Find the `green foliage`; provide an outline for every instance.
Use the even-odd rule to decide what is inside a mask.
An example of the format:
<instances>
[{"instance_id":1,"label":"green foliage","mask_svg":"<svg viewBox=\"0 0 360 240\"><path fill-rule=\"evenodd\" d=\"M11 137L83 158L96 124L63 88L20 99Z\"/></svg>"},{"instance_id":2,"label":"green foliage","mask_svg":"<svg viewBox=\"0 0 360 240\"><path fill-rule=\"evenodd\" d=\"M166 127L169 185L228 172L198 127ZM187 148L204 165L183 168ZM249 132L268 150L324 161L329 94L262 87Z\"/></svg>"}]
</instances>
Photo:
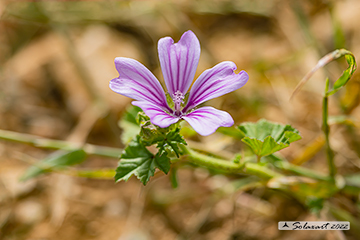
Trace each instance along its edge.
<instances>
[{"instance_id":1,"label":"green foliage","mask_svg":"<svg viewBox=\"0 0 360 240\"><path fill-rule=\"evenodd\" d=\"M140 130L140 134L143 144L146 144L144 145L148 146L152 145L164 139L164 136L162 132L158 131L158 127L157 127L150 122L151 121L145 121L141 126Z\"/></svg>"},{"instance_id":2,"label":"green foliage","mask_svg":"<svg viewBox=\"0 0 360 240\"><path fill-rule=\"evenodd\" d=\"M130 106L124 114L124 117L123 115L122 120L124 120L130 123L132 123L138 125L137 117L140 111L141 112L142 112L141 108L140 108L136 106Z\"/></svg>"},{"instance_id":3,"label":"green foliage","mask_svg":"<svg viewBox=\"0 0 360 240\"><path fill-rule=\"evenodd\" d=\"M327 79L326 78L325 97L327 97L335 93L343 87L348 82L355 71L357 67L354 55L349 51L345 49L337 49L321 58L316 65L301 81L295 89L293 93L293 96L297 93L300 88L304 85L317 70L323 67L329 63L335 60L344 56L349 66L348 67L334 84L332 88L328 91L329 85L329 80Z\"/></svg>"},{"instance_id":4,"label":"green foliage","mask_svg":"<svg viewBox=\"0 0 360 240\"><path fill-rule=\"evenodd\" d=\"M177 128L173 131L171 131L166 134L164 139L158 143L157 147L161 150L159 151L164 151L165 149L165 147L169 146L175 153L178 158L180 154L180 151L178 145L178 144L182 144L187 145L186 142L183 137L179 134L180 130L180 128Z\"/></svg>"},{"instance_id":5,"label":"green foliage","mask_svg":"<svg viewBox=\"0 0 360 240\"><path fill-rule=\"evenodd\" d=\"M150 177L154 175L156 168L157 168L167 174L170 169L170 160L169 156L173 153L178 157L180 156L180 150L178 144L187 144L180 134L180 129L178 124L174 124L166 128L161 128L152 124L147 116L137 107L132 107L124 114L123 118L119 123L123 130L123 134L122 138L125 143L129 143L121 156L115 177L116 181L124 180L126 181L133 175L137 176L144 185L149 181ZM147 147L155 144L159 151L155 155L148 151Z\"/></svg>"},{"instance_id":6,"label":"green foliage","mask_svg":"<svg viewBox=\"0 0 360 240\"><path fill-rule=\"evenodd\" d=\"M282 149L288 147L290 143L302 139L298 131L289 125L284 125L276 123L270 122L264 119L262 119L255 123L245 122L239 126L239 130L244 136L242 141L248 145L258 157L269 155Z\"/></svg>"},{"instance_id":7,"label":"green foliage","mask_svg":"<svg viewBox=\"0 0 360 240\"><path fill-rule=\"evenodd\" d=\"M140 129L137 121L139 112L143 111L138 107L136 106L130 106L124 114L122 118L118 123L119 127L123 130L121 137L122 142L125 144L129 143L138 133Z\"/></svg>"},{"instance_id":8,"label":"green foliage","mask_svg":"<svg viewBox=\"0 0 360 240\"><path fill-rule=\"evenodd\" d=\"M69 166L82 163L85 159L86 159L87 155L83 150L76 150L70 152L58 151L53 154L52 154L45 159L41 161L35 165L27 169L27 170L21 178L22 181L25 181L50 171L59 170L67 166Z\"/></svg>"},{"instance_id":9,"label":"green foliage","mask_svg":"<svg viewBox=\"0 0 360 240\"><path fill-rule=\"evenodd\" d=\"M234 129L233 127L219 127L217 130L217 132L219 132L223 134L231 137L235 139L240 140L244 137L243 133L235 130Z\"/></svg>"},{"instance_id":10,"label":"green foliage","mask_svg":"<svg viewBox=\"0 0 360 240\"><path fill-rule=\"evenodd\" d=\"M133 175L137 176L138 179L145 185L149 181L150 177L154 175L156 168L160 169L162 171L167 174L170 169L170 160L167 156L167 152L159 153L155 155L148 151L146 147L141 143L140 136L137 136L126 148L121 156L120 160L116 173L115 178L116 182L123 180L126 181Z\"/></svg>"},{"instance_id":11,"label":"green foliage","mask_svg":"<svg viewBox=\"0 0 360 240\"><path fill-rule=\"evenodd\" d=\"M184 138L180 134L180 128L176 124L167 128L160 128L150 123L150 121L146 121L141 127L140 135L143 143L147 146L154 145L152 144L157 144L157 149L158 147L160 154L170 148L175 153L178 158L180 154L178 144L182 144L186 145Z\"/></svg>"},{"instance_id":12,"label":"green foliage","mask_svg":"<svg viewBox=\"0 0 360 240\"><path fill-rule=\"evenodd\" d=\"M333 53L335 57L333 58L339 58L343 56L345 56L345 58L349 66L348 67L343 73L340 77L334 84L332 90L328 91L325 95L329 96L335 93L343 87L348 82L355 71L357 67L357 65L355 59L355 58L351 52L344 49L339 49L341 50L337 50Z\"/></svg>"}]
</instances>

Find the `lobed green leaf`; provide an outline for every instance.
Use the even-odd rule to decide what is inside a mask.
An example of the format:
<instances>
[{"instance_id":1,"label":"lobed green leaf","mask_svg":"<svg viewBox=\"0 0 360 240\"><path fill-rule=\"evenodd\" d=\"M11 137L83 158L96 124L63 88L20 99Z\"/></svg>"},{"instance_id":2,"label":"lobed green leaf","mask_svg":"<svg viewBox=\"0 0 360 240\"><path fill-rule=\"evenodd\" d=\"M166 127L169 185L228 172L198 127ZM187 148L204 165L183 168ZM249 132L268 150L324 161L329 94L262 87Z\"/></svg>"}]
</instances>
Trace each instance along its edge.
<instances>
[{"instance_id":1,"label":"lobed green leaf","mask_svg":"<svg viewBox=\"0 0 360 240\"><path fill-rule=\"evenodd\" d=\"M272 154L273 153L285 148L289 146L289 144L293 142L302 139L298 131L289 125L284 125L276 123L271 122L264 119L260 119L257 123L253 123L247 122L240 125L239 129L243 136L244 136L242 140L245 143L251 148L256 155L260 157Z\"/></svg>"},{"instance_id":2,"label":"lobed green leaf","mask_svg":"<svg viewBox=\"0 0 360 240\"><path fill-rule=\"evenodd\" d=\"M122 180L127 181L130 177L134 175L145 185L154 174L156 169L156 167L167 174L170 169L170 160L167 156L167 152L155 154L155 156L150 152L147 149L140 139L140 136L137 136L125 149L120 159L119 164L116 170L115 181L117 182Z\"/></svg>"}]
</instances>

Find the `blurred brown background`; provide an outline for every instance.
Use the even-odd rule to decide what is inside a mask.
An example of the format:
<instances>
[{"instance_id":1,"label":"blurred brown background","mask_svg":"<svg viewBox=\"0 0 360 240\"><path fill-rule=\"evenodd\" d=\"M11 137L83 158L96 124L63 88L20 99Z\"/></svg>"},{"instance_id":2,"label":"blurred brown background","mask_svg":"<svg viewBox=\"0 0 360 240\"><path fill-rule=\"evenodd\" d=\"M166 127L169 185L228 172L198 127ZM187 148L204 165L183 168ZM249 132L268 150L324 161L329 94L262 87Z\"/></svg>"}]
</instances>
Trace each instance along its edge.
<instances>
[{"instance_id":1,"label":"blurred brown background","mask_svg":"<svg viewBox=\"0 0 360 240\"><path fill-rule=\"evenodd\" d=\"M8 130L77 143L89 143L120 148L124 147L120 139L121 129L116 124L132 100L110 91L108 81L117 76L113 61L116 56L129 57L140 61L162 80L157 54L157 42L161 37L170 36L177 42L183 32L190 29L198 36L202 50L196 78L205 70L224 60L235 61L239 70L246 70L251 78L241 90L207 102L212 106L229 112L237 123L265 118L272 121L291 124L301 132L303 139L281 153L291 161L297 161L320 172L327 172L321 129L321 101L326 75L334 82L347 65L343 58L318 71L290 103L289 98L296 85L321 57L337 48L347 48L357 57L360 53L360 0L325 1L247 0L239 1L202 0L160 1L90 1L78 2L68 1L21 2L2 0L0 7L0 129ZM145 188L136 178L116 184L112 179L89 179L54 173L24 182L17 180L33 162L42 159L53 151L0 140L0 240L29 239L77 239L243 239L358 239L360 233L327 231L277 231L277 220L317 220L299 202L284 194L261 187L234 191L226 188L232 179L219 175L213 175L204 169L186 166L179 169L179 187L172 190L167 175L157 174ZM331 143L337 154L335 160L341 173L359 172L359 129L356 125L351 132L340 126L332 127ZM356 123L359 118L359 76L356 72L347 87L330 99L330 115L350 113ZM217 133L207 137L193 137L189 144L230 157L243 149L230 138ZM117 160L92 156L78 168L90 169L116 168ZM359 200L338 196L333 201L354 217L359 217Z\"/></svg>"}]
</instances>

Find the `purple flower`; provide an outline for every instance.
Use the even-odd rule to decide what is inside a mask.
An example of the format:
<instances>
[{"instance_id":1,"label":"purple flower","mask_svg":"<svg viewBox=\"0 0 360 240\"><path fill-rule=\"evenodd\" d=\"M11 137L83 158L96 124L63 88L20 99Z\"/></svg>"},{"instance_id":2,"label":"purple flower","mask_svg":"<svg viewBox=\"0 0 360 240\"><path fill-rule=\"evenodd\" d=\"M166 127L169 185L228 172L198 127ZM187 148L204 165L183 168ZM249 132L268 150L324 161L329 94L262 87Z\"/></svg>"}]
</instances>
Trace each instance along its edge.
<instances>
[{"instance_id":1,"label":"purple flower","mask_svg":"<svg viewBox=\"0 0 360 240\"><path fill-rule=\"evenodd\" d=\"M200 55L200 44L195 34L191 31L186 31L176 44L172 38L166 37L159 40L158 45L158 50L161 67L163 75L168 92L174 103L174 109L170 108L167 102L165 93L161 85L154 75L143 65L139 62L132 59L121 57L115 58L115 64L116 68L119 73L119 77L111 80L109 85L112 90L122 95L138 100L131 103L141 108L150 119L153 124L163 128L167 127L177 122L181 119L185 120L193 127L195 131L204 136L214 133L219 126L229 127L234 124L232 117L226 112L208 106L195 109L196 106L206 101L223 95L238 89L245 85L248 80L248 75L244 70L235 75L236 66L233 62L227 61L218 64L212 68L205 71L200 75L193 85L189 93L187 103L184 103L185 96L194 78Z\"/></svg>"}]
</instances>

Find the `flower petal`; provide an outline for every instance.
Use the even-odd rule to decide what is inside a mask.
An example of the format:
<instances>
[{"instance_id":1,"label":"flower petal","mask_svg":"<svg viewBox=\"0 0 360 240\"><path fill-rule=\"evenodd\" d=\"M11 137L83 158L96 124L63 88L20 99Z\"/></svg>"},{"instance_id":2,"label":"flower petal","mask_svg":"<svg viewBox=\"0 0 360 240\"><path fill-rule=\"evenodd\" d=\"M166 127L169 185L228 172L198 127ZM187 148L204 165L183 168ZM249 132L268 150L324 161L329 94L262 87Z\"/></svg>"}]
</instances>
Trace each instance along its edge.
<instances>
[{"instance_id":1,"label":"flower petal","mask_svg":"<svg viewBox=\"0 0 360 240\"><path fill-rule=\"evenodd\" d=\"M164 79L168 91L171 96L177 91L180 91L181 93L186 94L194 78L200 55L200 45L199 41L196 36L192 31L188 31L183 34L181 38L178 42L174 44L174 40L170 37L166 37L159 40L158 44L158 48L159 58Z\"/></svg>"},{"instance_id":2,"label":"flower petal","mask_svg":"<svg viewBox=\"0 0 360 240\"><path fill-rule=\"evenodd\" d=\"M197 109L183 117L182 118L188 122L192 126L195 131L201 135L206 136L211 134L215 132L217 128L221 126L228 127L233 126L234 122L230 114L224 111L219 110L212 107L202 107Z\"/></svg>"},{"instance_id":3,"label":"flower petal","mask_svg":"<svg viewBox=\"0 0 360 240\"><path fill-rule=\"evenodd\" d=\"M132 98L136 100L142 100L150 102L164 109L170 110L167 103L165 93L161 85L154 75L143 65L139 62L133 59L121 57L117 57L119 58L115 58L115 64L116 68L119 73L119 77L111 80L109 86L113 91L125 96Z\"/></svg>"},{"instance_id":4,"label":"flower petal","mask_svg":"<svg viewBox=\"0 0 360 240\"><path fill-rule=\"evenodd\" d=\"M195 82L192 87L187 104L183 110L185 112L206 101L223 95L236 90L240 88L245 85L248 80L249 76L244 70L235 75L234 71L237 67L234 63L229 61L225 61L218 64L212 68L207 70L203 72Z\"/></svg>"},{"instance_id":5,"label":"flower petal","mask_svg":"<svg viewBox=\"0 0 360 240\"><path fill-rule=\"evenodd\" d=\"M151 123L158 126L162 128L165 128L179 121L178 117L171 116L158 106L153 104L146 101L133 101L132 104L141 108L150 119Z\"/></svg>"}]
</instances>

